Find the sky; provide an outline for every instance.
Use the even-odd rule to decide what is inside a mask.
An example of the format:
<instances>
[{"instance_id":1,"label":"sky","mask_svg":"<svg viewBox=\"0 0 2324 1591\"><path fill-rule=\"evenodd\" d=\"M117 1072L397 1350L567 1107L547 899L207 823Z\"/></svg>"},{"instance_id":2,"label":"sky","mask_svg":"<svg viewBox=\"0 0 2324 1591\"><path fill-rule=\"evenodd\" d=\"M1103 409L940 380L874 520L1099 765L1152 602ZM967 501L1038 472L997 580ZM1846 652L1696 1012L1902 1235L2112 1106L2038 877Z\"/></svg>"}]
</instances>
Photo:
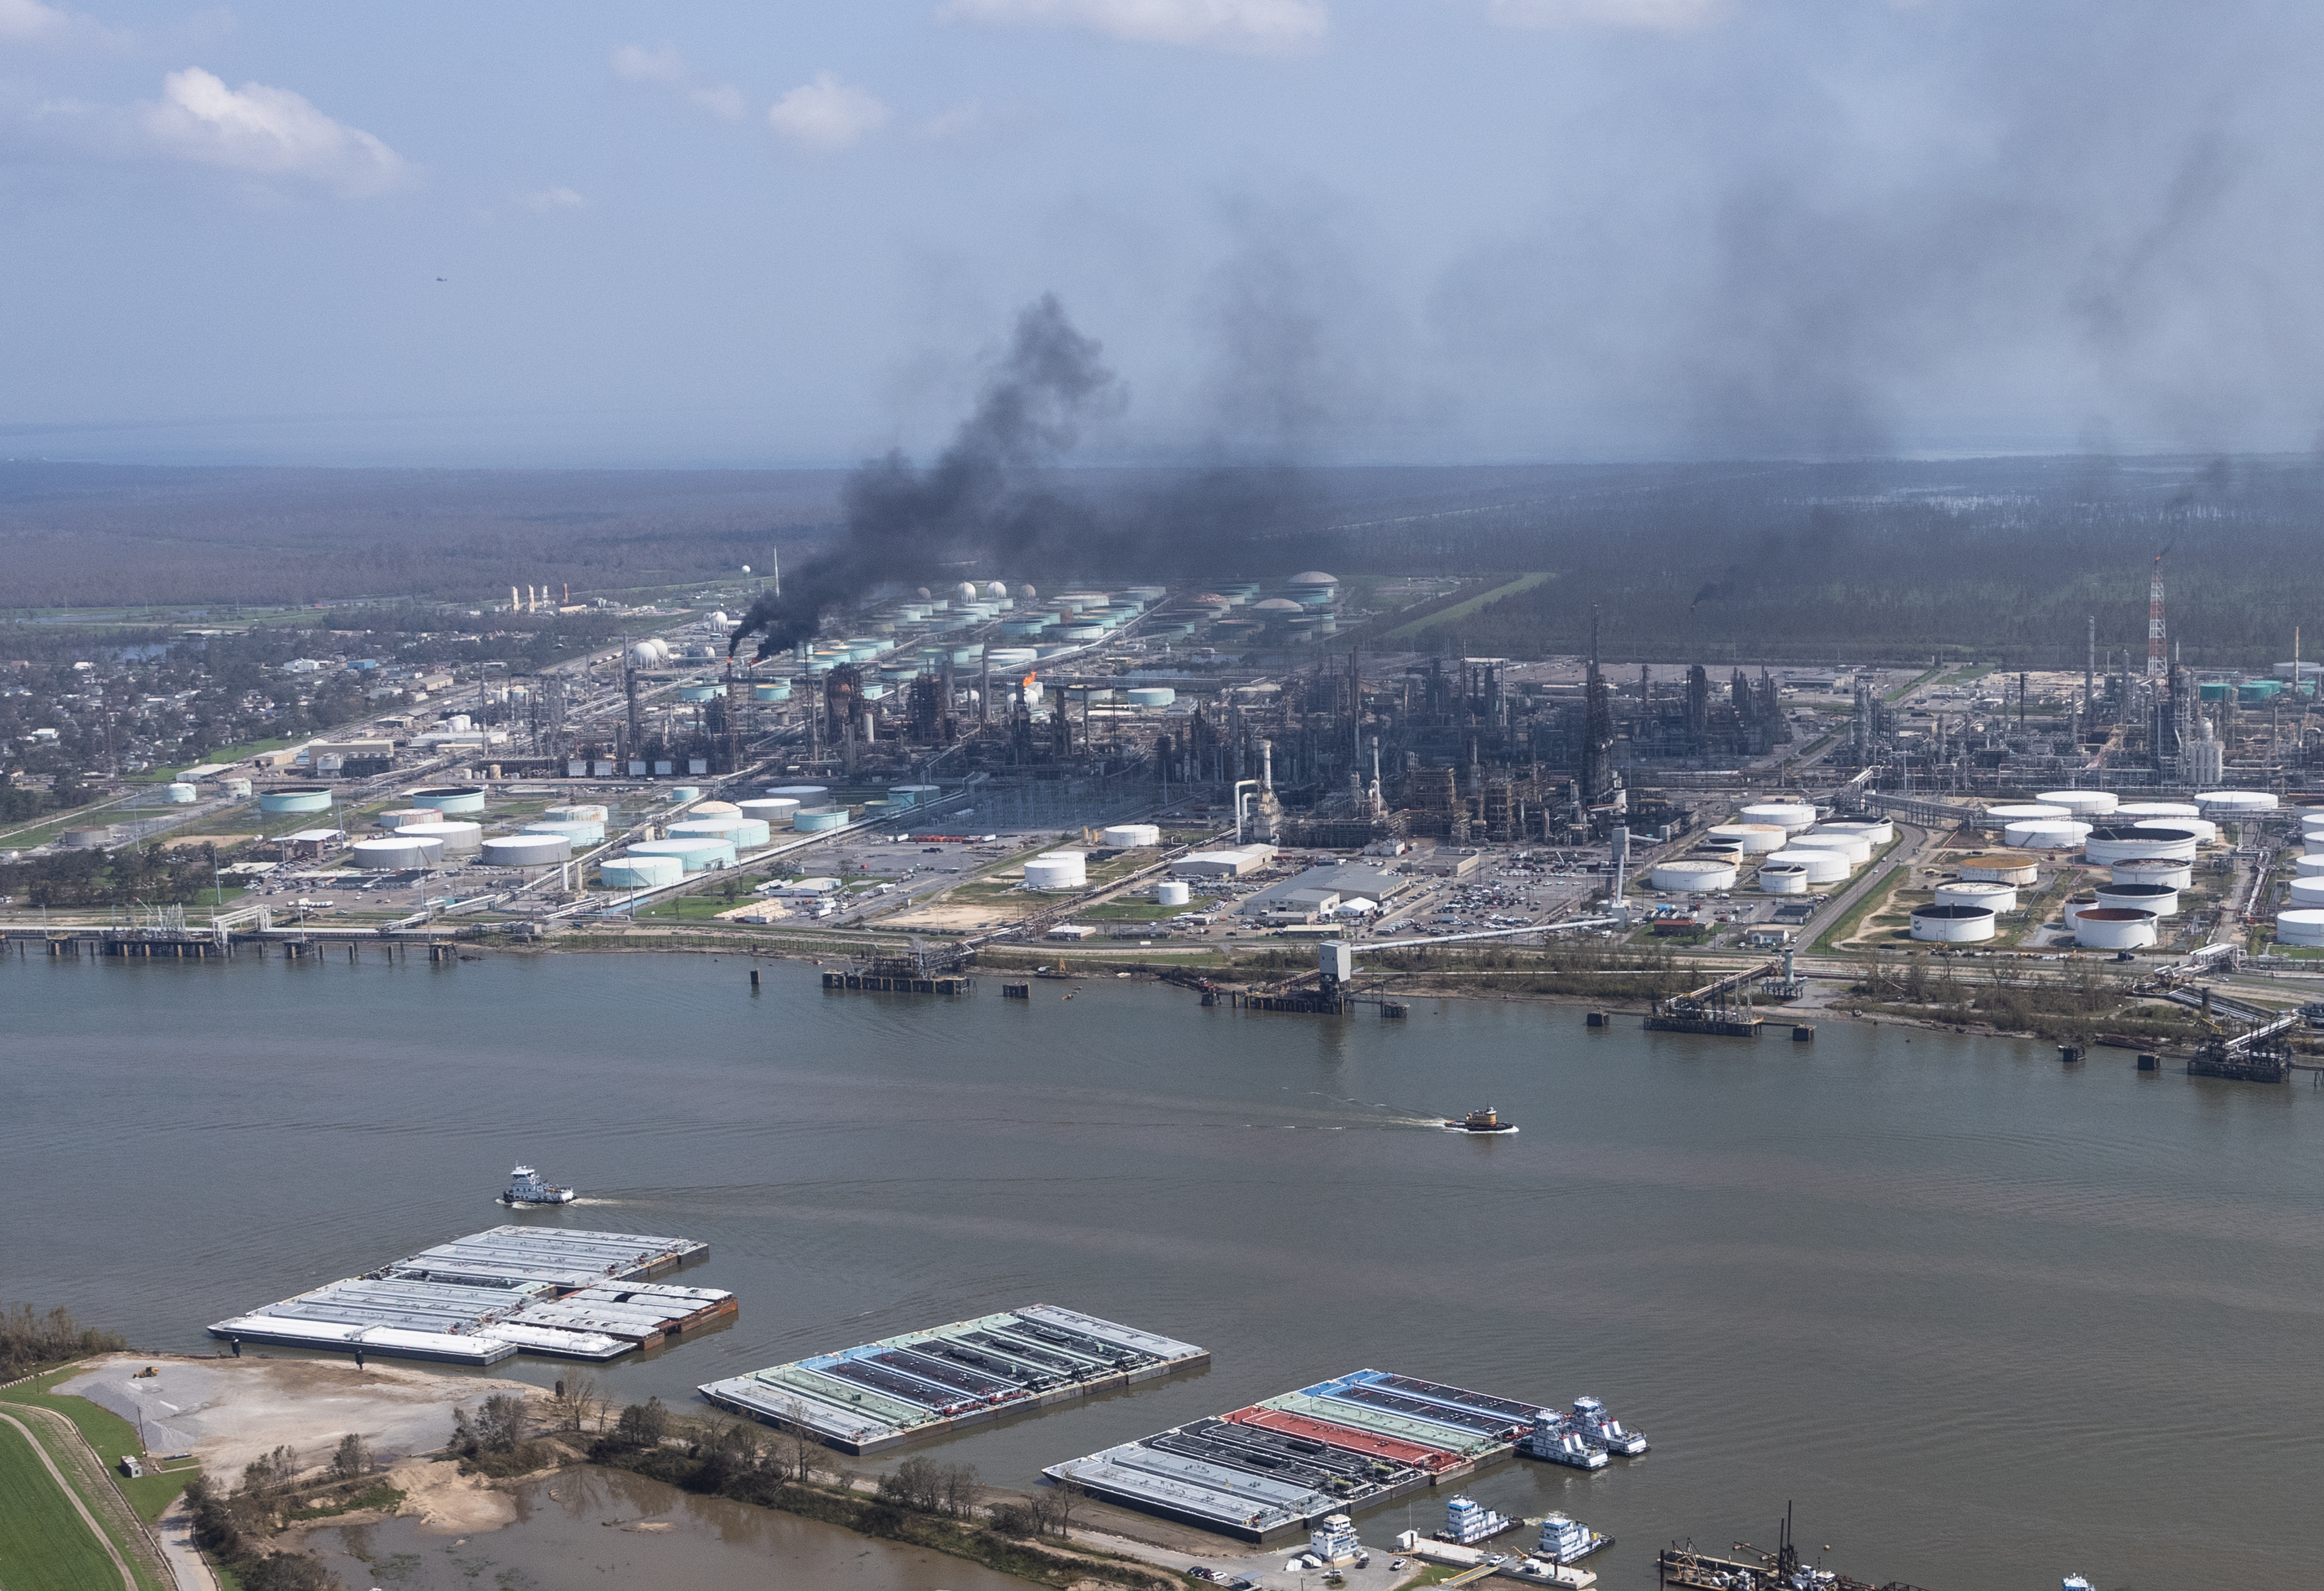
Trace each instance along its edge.
<instances>
[{"instance_id":1,"label":"sky","mask_svg":"<svg viewBox=\"0 0 2324 1591\"><path fill-rule=\"evenodd\" d=\"M2126 0L861 0L855 4L173 4L0 2L0 456L130 462L548 467L829 466L936 447L978 395L1024 306L1053 292L1116 376L1113 403L1079 428L1078 460L1442 463L2102 451L2310 451L2324 423L2324 6Z\"/></svg>"}]
</instances>

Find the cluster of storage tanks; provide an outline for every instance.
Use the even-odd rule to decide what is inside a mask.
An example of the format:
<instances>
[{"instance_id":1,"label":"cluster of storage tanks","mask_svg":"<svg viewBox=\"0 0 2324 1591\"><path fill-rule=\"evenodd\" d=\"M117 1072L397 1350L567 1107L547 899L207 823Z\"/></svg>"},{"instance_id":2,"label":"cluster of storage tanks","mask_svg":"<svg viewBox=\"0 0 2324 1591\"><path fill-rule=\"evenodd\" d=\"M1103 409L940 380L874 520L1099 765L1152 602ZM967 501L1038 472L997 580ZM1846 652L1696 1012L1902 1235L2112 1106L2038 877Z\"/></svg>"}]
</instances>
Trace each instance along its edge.
<instances>
[{"instance_id":1,"label":"cluster of storage tanks","mask_svg":"<svg viewBox=\"0 0 2324 1591\"><path fill-rule=\"evenodd\" d=\"M2295 860L2295 874L2287 889L2288 902L2276 917L2276 939L2281 945L2307 948L2324 947L2324 811L2304 812L2300 818L2303 854Z\"/></svg>"},{"instance_id":2,"label":"cluster of storage tanks","mask_svg":"<svg viewBox=\"0 0 2324 1591\"><path fill-rule=\"evenodd\" d=\"M1711 827L1691 856L1655 865L1650 876L1655 889L1711 893L1737 887L1745 867L1757 865L1756 887L1766 893L1802 894L1817 886L1841 881L1893 837L1893 828L1886 820L1818 822L1815 808L1803 803L1770 802L1744 806L1734 820Z\"/></svg>"}]
</instances>

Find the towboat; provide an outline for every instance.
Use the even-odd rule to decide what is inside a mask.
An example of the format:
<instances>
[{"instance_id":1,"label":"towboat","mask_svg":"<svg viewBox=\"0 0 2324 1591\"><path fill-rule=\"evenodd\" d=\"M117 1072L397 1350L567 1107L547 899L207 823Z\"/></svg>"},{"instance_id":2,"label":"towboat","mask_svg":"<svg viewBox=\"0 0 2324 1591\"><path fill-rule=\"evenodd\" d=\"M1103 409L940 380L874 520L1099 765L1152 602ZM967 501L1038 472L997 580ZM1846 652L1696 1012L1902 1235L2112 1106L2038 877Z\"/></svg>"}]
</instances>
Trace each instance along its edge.
<instances>
[{"instance_id":1,"label":"towboat","mask_svg":"<svg viewBox=\"0 0 2324 1591\"><path fill-rule=\"evenodd\" d=\"M1558 1415L1554 1410L1544 1410L1537 1415L1529 1434L1520 1441L1522 1449L1536 1458L1587 1471L1606 1467L1609 1461L1605 1451L1586 1441L1569 1418Z\"/></svg>"},{"instance_id":2,"label":"towboat","mask_svg":"<svg viewBox=\"0 0 2324 1591\"><path fill-rule=\"evenodd\" d=\"M1494 1107L1488 1106L1482 1109L1471 1111L1460 1120L1447 1119L1442 1124L1445 1129L1481 1134L1516 1133L1519 1129L1513 1124L1502 1122Z\"/></svg>"},{"instance_id":3,"label":"towboat","mask_svg":"<svg viewBox=\"0 0 2324 1591\"><path fill-rule=\"evenodd\" d=\"M1586 1396L1575 1401L1572 1407L1572 1423L1589 1445L1619 1456L1633 1457L1646 1453L1649 1445L1642 1434L1624 1428L1619 1420L1610 1416L1600 1400Z\"/></svg>"},{"instance_id":4,"label":"towboat","mask_svg":"<svg viewBox=\"0 0 2324 1591\"><path fill-rule=\"evenodd\" d=\"M2092 1584L2088 1577L2078 1574L2065 1576L2062 1582L2062 1591L2092 1591Z\"/></svg>"},{"instance_id":5,"label":"towboat","mask_svg":"<svg viewBox=\"0 0 2324 1591\"><path fill-rule=\"evenodd\" d=\"M549 1206L567 1204L577 1198L577 1189L558 1187L541 1181L535 1168L519 1164L512 1170L510 1186L500 1197L500 1201L512 1206Z\"/></svg>"}]
</instances>

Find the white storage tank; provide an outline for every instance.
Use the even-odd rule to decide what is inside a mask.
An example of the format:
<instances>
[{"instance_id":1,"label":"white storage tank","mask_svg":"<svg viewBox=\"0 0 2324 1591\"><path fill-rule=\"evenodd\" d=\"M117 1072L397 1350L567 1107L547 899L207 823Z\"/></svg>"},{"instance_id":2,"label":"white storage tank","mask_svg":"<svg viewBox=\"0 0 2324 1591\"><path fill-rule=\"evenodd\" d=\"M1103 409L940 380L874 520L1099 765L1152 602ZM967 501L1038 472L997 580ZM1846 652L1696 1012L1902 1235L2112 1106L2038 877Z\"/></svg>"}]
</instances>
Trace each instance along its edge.
<instances>
[{"instance_id":1,"label":"white storage tank","mask_svg":"<svg viewBox=\"0 0 2324 1591\"><path fill-rule=\"evenodd\" d=\"M1189 904L1191 898L1191 886L1184 881L1166 880L1158 882L1156 887L1156 904L1162 906L1184 907Z\"/></svg>"},{"instance_id":2,"label":"white storage tank","mask_svg":"<svg viewBox=\"0 0 2324 1591\"><path fill-rule=\"evenodd\" d=\"M2273 793L2246 791L2215 791L2197 793L2194 800L2203 814L2216 820L2233 820L2275 809L2279 802Z\"/></svg>"},{"instance_id":3,"label":"white storage tank","mask_svg":"<svg viewBox=\"0 0 2324 1591\"><path fill-rule=\"evenodd\" d=\"M1803 868L1809 884L1820 884L1845 880L1849 871L1849 865L1843 854L1833 849L1788 849L1770 854L1763 864L1763 872L1766 865L1794 865Z\"/></svg>"},{"instance_id":4,"label":"white storage tank","mask_svg":"<svg viewBox=\"0 0 2324 1591\"><path fill-rule=\"evenodd\" d=\"M1997 914L2016 911L2019 906L2015 886L1998 883L1974 881L1957 881L1941 883L1934 889L1934 903L1940 905L1965 905L1983 907Z\"/></svg>"},{"instance_id":5,"label":"white storage tank","mask_svg":"<svg viewBox=\"0 0 2324 1591\"><path fill-rule=\"evenodd\" d=\"M2143 832L2159 832L2176 830L2192 834L2199 845L2215 843L2218 837L2218 826L2209 819L2199 817L2190 819L2144 819L2134 822L2130 827Z\"/></svg>"},{"instance_id":6,"label":"white storage tank","mask_svg":"<svg viewBox=\"0 0 2324 1591\"><path fill-rule=\"evenodd\" d=\"M1978 905L1931 904L1914 908L1910 917L1910 935L1913 939L1924 942L1967 943L1988 941L1996 936L1997 914L1991 909Z\"/></svg>"},{"instance_id":7,"label":"white storage tank","mask_svg":"<svg viewBox=\"0 0 2324 1591\"><path fill-rule=\"evenodd\" d=\"M2125 827L2107 827L2092 829L2087 837L2085 855L2088 861L2101 865L2145 858L2191 860L2196 853L2198 837L2193 831L2162 822Z\"/></svg>"},{"instance_id":8,"label":"white storage tank","mask_svg":"<svg viewBox=\"0 0 2324 1591\"><path fill-rule=\"evenodd\" d=\"M1984 816L1987 820L1983 827L2005 826L2010 823L2050 819L2070 819L2074 815L2065 807L2044 803L2005 803L1987 807Z\"/></svg>"},{"instance_id":9,"label":"white storage tank","mask_svg":"<svg viewBox=\"0 0 2324 1591\"><path fill-rule=\"evenodd\" d=\"M765 823L772 829L788 828L791 825L793 817L801 804L795 798L769 798L750 799L737 804L742 816Z\"/></svg>"},{"instance_id":10,"label":"white storage tank","mask_svg":"<svg viewBox=\"0 0 2324 1591\"><path fill-rule=\"evenodd\" d=\"M664 827L668 837L726 837L750 821L739 816L710 815L702 817L691 812Z\"/></svg>"},{"instance_id":11,"label":"white storage tank","mask_svg":"<svg viewBox=\"0 0 2324 1591\"><path fill-rule=\"evenodd\" d=\"M2109 883L2098 884L2095 891L2097 904L2103 906L2144 910L2162 919L2176 915L2179 910L2177 889L2167 884L2148 883Z\"/></svg>"},{"instance_id":12,"label":"white storage tank","mask_svg":"<svg viewBox=\"0 0 2324 1591\"><path fill-rule=\"evenodd\" d=\"M770 798L790 799L803 807L817 807L826 804L830 791L827 786L817 784L791 784L767 788L764 793Z\"/></svg>"},{"instance_id":13,"label":"white storage tank","mask_svg":"<svg viewBox=\"0 0 2324 1591\"><path fill-rule=\"evenodd\" d=\"M2291 904L2296 907L2324 907L2324 878L2299 878L2291 882L2286 888Z\"/></svg>"},{"instance_id":14,"label":"white storage tank","mask_svg":"<svg viewBox=\"0 0 2324 1591\"><path fill-rule=\"evenodd\" d=\"M392 837L356 841L346 847L346 854L355 867L383 871L406 870L433 865L442 858L443 848L439 841L399 834Z\"/></svg>"},{"instance_id":15,"label":"white storage tank","mask_svg":"<svg viewBox=\"0 0 2324 1591\"><path fill-rule=\"evenodd\" d=\"M2282 944L2298 947L2324 947L2324 909L2301 908L2283 911L2276 917L2276 939Z\"/></svg>"},{"instance_id":16,"label":"white storage tank","mask_svg":"<svg viewBox=\"0 0 2324 1591\"><path fill-rule=\"evenodd\" d=\"M478 855L482 847L483 833L481 825L469 821L458 820L425 824L409 824L400 827L395 832L399 837L420 837L436 838L443 845L445 856L449 859Z\"/></svg>"},{"instance_id":17,"label":"white storage tank","mask_svg":"<svg viewBox=\"0 0 2324 1591\"><path fill-rule=\"evenodd\" d=\"M166 785L164 791L165 801L171 804L193 804L198 800L198 792L195 784L177 781Z\"/></svg>"},{"instance_id":18,"label":"white storage tank","mask_svg":"<svg viewBox=\"0 0 2324 1591\"><path fill-rule=\"evenodd\" d=\"M627 847L629 856L660 856L676 858L687 873L699 872L708 868L732 866L736 856L732 845L722 838L696 837L641 842Z\"/></svg>"},{"instance_id":19,"label":"white storage tank","mask_svg":"<svg viewBox=\"0 0 2324 1591\"><path fill-rule=\"evenodd\" d=\"M2112 815L2117 822L2136 822L2141 820L2200 817L2200 809L2193 804L2175 802L2135 802L2118 805Z\"/></svg>"},{"instance_id":20,"label":"white storage tank","mask_svg":"<svg viewBox=\"0 0 2324 1591\"><path fill-rule=\"evenodd\" d=\"M1802 832L1813 825L1817 818L1813 806L1797 803L1767 802L1748 805L1740 809L1739 817L1747 824L1767 824L1780 827L1787 833Z\"/></svg>"},{"instance_id":21,"label":"white storage tank","mask_svg":"<svg viewBox=\"0 0 2324 1591\"><path fill-rule=\"evenodd\" d=\"M2324 810L2311 810L2301 811L2298 819L2303 830L2324 830Z\"/></svg>"},{"instance_id":22,"label":"white storage tank","mask_svg":"<svg viewBox=\"0 0 2324 1591\"><path fill-rule=\"evenodd\" d=\"M1764 864L1758 868L1756 877L1757 889L1763 893L1773 894L1800 894L1807 893L1809 886L1808 872L1804 866L1787 864Z\"/></svg>"},{"instance_id":23,"label":"white storage tank","mask_svg":"<svg viewBox=\"0 0 2324 1591\"><path fill-rule=\"evenodd\" d=\"M739 815L740 809L736 804L720 800L710 800L696 802L690 809L689 816L694 818L734 817Z\"/></svg>"},{"instance_id":24,"label":"white storage tank","mask_svg":"<svg viewBox=\"0 0 2324 1591\"><path fill-rule=\"evenodd\" d=\"M542 817L549 819L594 821L602 825L610 819L609 809L602 803L567 803L545 809Z\"/></svg>"},{"instance_id":25,"label":"white storage tank","mask_svg":"<svg viewBox=\"0 0 2324 1591\"><path fill-rule=\"evenodd\" d=\"M2294 859L2295 874L2301 877L2324 875L2324 855L2307 854Z\"/></svg>"},{"instance_id":26,"label":"white storage tank","mask_svg":"<svg viewBox=\"0 0 2324 1591\"><path fill-rule=\"evenodd\" d=\"M684 874L683 863L676 856L633 856L606 860L600 866L600 882L608 888L637 889L660 887L679 883Z\"/></svg>"},{"instance_id":27,"label":"white storage tank","mask_svg":"<svg viewBox=\"0 0 2324 1591\"><path fill-rule=\"evenodd\" d=\"M2077 818L2107 815L2116 811L2119 798L2112 791L2098 790L2062 790L2038 793L2034 798L2037 802L2062 807Z\"/></svg>"},{"instance_id":28,"label":"white storage tank","mask_svg":"<svg viewBox=\"0 0 2324 1591\"><path fill-rule=\"evenodd\" d=\"M1078 851L1057 851L1044 854L1028 861L1025 866L1025 883L1028 888L1038 890L1079 889L1086 886L1085 854Z\"/></svg>"},{"instance_id":29,"label":"white storage tank","mask_svg":"<svg viewBox=\"0 0 2324 1591\"><path fill-rule=\"evenodd\" d=\"M260 810L266 814L293 814L319 812L328 810L332 804L332 793L327 786L281 787L259 795Z\"/></svg>"},{"instance_id":30,"label":"white storage tank","mask_svg":"<svg viewBox=\"0 0 2324 1591\"><path fill-rule=\"evenodd\" d=\"M889 796L892 807L912 807L924 806L939 799L942 793L940 786L930 784L908 784L890 787Z\"/></svg>"},{"instance_id":31,"label":"white storage tank","mask_svg":"<svg viewBox=\"0 0 2324 1591\"><path fill-rule=\"evenodd\" d=\"M1875 847L1889 844L1895 837L1894 824L1886 819L1877 819L1830 821L1820 825L1815 832L1858 834Z\"/></svg>"},{"instance_id":32,"label":"white storage tank","mask_svg":"<svg viewBox=\"0 0 2324 1591\"><path fill-rule=\"evenodd\" d=\"M2085 947L2106 949L2134 949L2150 947L2157 943L2157 914L2149 911L2100 904L2078 910L2070 923L2076 941Z\"/></svg>"},{"instance_id":33,"label":"white storage tank","mask_svg":"<svg viewBox=\"0 0 2324 1591\"><path fill-rule=\"evenodd\" d=\"M1727 823L1711 827L1706 832L1711 839L1734 842L1745 856L1762 856L1783 848L1788 833L1779 825L1758 823Z\"/></svg>"},{"instance_id":34,"label":"white storage tank","mask_svg":"<svg viewBox=\"0 0 2324 1591\"><path fill-rule=\"evenodd\" d=\"M223 791L228 797L238 800L246 800L253 794L253 785L250 779L239 776L224 778L218 781Z\"/></svg>"},{"instance_id":35,"label":"white storage tank","mask_svg":"<svg viewBox=\"0 0 2324 1591\"><path fill-rule=\"evenodd\" d=\"M485 865L499 867L536 868L560 865L571 859L573 846L568 837L557 834L523 834L484 840L481 858Z\"/></svg>"},{"instance_id":36,"label":"white storage tank","mask_svg":"<svg viewBox=\"0 0 2324 1591\"><path fill-rule=\"evenodd\" d=\"M1955 865L1963 882L1994 882L2031 887L2037 882L2038 865L2034 859L2007 854L1988 853L1966 857Z\"/></svg>"},{"instance_id":37,"label":"white storage tank","mask_svg":"<svg viewBox=\"0 0 2324 1591\"><path fill-rule=\"evenodd\" d=\"M795 829L807 832L816 832L837 829L845 826L849 819L849 814L845 809L825 808L814 809L801 809L793 814L792 825Z\"/></svg>"},{"instance_id":38,"label":"white storage tank","mask_svg":"<svg viewBox=\"0 0 2324 1591\"><path fill-rule=\"evenodd\" d=\"M424 788L411 791L408 798L415 807L432 809L441 814L464 813L480 811L484 809L486 793L484 788L475 786L445 786Z\"/></svg>"},{"instance_id":39,"label":"white storage tank","mask_svg":"<svg viewBox=\"0 0 2324 1591\"><path fill-rule=\"evenodd\" d=\"M1175 688L1160 687L1132 687L1127 692L1127 704L1135 708L1165 708L1175 704L1176 696Z\"/></svg>"},{"instance_id":40,"label":"white storage tank","mask_svg":"<svg viewBox=\"0 0 2324 1591\"><path fill-rule=\"evenodd\" d=\"M1845 856L1852 867L1869 861L1872 850L1871 842L1859 835L1820 828L1793 837L1789 845L1794 849L1821 849L1834 851Z\"/></svg>"},{"instance_id":41,"label":"white storage tank","mask_svg":"<svg viewBox=\"0 0 2324 1591\"><path fill-rule=\"evenodd\" d=\"M2165 884L2175 890L2191 887L2193 868L2189 861L2163 858L2137 858L2115 864L2110 868L2110 879L2116 883L2144 883Z\"/></svg>"},{"instance_id":42,"label":"white storage tank","mask_svg":"<svg viewBox=\"0 0 2324 1591\"><path fill-rule=\"evenodd\" d=\"M2069 819L2041 819L2011 822L2004 828L2004 843L2013 847L2036 849L2067 849L2081 845L2090 830L2090 825Z\"/></svg>"},{"instance_id":43,"label":"white storage tank","mask_svg":"<svg viewBox=\"0 0 2324 1591\"><path fill-rule=\"evenodd\" d=\"M1652 870L1652 882L1655 889L1690 893L1707 893L1733 889L1738 878L1737 869L1732 864L1712 859L1679 859L1656 864Z\"/></svg>"},{"instance_id":44,"label":"white storage tank","mask_svg":"<svg viewBox=\"0 0 2324 1591\"><path fill-rule=\"evenodd\" d=\"M1150 824L1123 824L1108 827L1102 830L1101 838L1107 846L1116 848L1142 848L1157 846L1162 837L1158 826Z\"/></svg>"},{"instance_id":45,"label":"white storage tank","mask_svg":"<svg viewBox=\"0 0 2324 1591\"><path fill-rule=\"evenodd\" d=\"M557 834L564 836L576 849L603 844L606 831L603 823L576 819L545 819L525 825L521 832L531 834Z\"/></svg>"},{"instance_id":46,"label":"white storage tank","mask_svg":"<svg viewBox=\"0 0 2324 1591\"><path fill-rule=\"evenodd\" d=\"M408 826L438 824L443 820L443 814L432 809L412 808L409 809L386 810L378 814L374 820L377 827L392 830L398 830Z\"/></svg>"}]
</instances>

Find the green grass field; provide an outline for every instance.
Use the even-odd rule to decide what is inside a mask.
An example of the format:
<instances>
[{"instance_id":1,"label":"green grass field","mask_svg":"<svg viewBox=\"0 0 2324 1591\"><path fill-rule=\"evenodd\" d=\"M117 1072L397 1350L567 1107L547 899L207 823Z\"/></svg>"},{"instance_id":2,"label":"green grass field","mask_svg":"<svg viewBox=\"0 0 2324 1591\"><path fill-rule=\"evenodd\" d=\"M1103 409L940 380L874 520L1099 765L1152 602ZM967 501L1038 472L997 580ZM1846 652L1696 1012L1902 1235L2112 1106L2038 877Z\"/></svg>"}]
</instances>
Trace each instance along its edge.
<instances>
[{"instance_id":1,"label":"green grass field","mask_svg":"<svg viewBox=\"0 0 2324 1591\"><path fill-rule=\"evenodd\" d=\"M1408 637L1432 628L1459 622L1489 604L1524 593L1554 578L1550 572L1537 572L1525 575L1435 613L1392 629L1388 634L1390 639Z\"/></svg>"},{"instance_id":2,"label":"green grass field","mask_svg":"<svg viewBox=\"0 0 2324 1591\"><path fill-rule=\"evenodd\" d=\"M99 1591L120 1585L120 1577L108 1557L23 1435L13 1426L0 1423L0 1585L11 1591Z\"/></svg>"}]
</instances>

